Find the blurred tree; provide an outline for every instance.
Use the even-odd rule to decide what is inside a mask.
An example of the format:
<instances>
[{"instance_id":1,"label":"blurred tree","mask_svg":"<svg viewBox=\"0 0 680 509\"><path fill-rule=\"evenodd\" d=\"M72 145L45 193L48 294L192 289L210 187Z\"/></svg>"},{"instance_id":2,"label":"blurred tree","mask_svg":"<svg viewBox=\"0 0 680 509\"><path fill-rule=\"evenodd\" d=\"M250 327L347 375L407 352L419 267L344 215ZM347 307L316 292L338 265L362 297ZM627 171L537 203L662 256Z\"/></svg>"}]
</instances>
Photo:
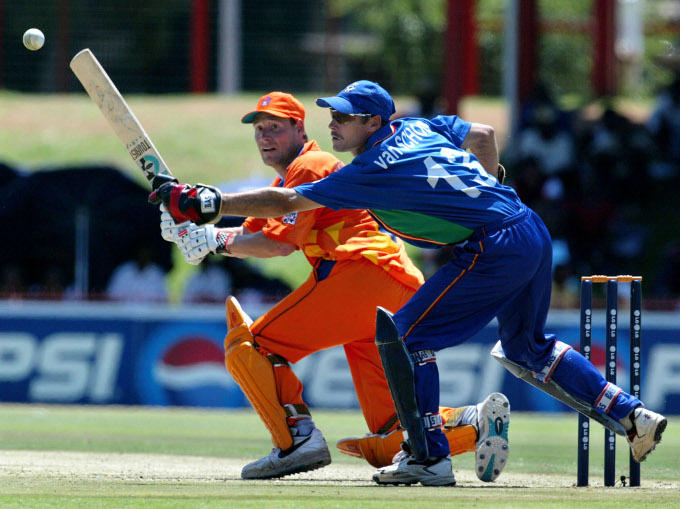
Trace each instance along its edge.
<instances>
[{"instance_id":1,"label":"blurred tree","mask_svg":"<svg viewBox=\"0 0 680 509\"><path fill-rule=\"evenodd\" d=\"M439 89L443 73L442 59L446 1L440 0L391 0L384 2L378 2L367 0L328 0L330 12L342 19L343 30L353 32L368 32L377 36L376 46L372 48L357 48L355 53L349 53L349 80L362 78L376 80L395 93L417 94L425 89L435 86Z\"/></svg>"}]
</instances>

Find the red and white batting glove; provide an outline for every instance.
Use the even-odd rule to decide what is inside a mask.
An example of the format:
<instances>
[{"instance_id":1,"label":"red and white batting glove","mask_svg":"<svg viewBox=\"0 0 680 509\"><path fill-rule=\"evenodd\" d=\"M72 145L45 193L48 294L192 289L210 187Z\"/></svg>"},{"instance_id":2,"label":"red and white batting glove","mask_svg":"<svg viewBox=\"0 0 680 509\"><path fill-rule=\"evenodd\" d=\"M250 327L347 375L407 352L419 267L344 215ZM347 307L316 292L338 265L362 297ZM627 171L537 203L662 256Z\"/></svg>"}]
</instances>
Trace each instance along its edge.
<instances>
[{"instance_id":1,"label":"red and white batting glove","mask_svg":"<svg viewBox=\"0 0 680 509\"><path fill-rule=\"evenodd\" d=\"M205 225L200 227L190 222L186 227L178 231L175 237L175 241L187 262L191 264L198 265L209 254L218 254L231 255L230 247L233 242L235 234L224 229L217 228L213 225Z\"/></svg>"},{"instance_id":2,"label":"red and white batting glove","mask_svg":"<svg viewBox=\"0 0 680 509\"><path fill-rule=\"evenodd\" d=\"M199 225L214 222L221 217L220 211L221 205L221 193L219 189L200 183L193 186L178 183L175 178L165 175L157 175L152 181L153 190L148 199L150 203L155 204L163 203L177 223L191 221Z\"/></svg>"}]
</instances>

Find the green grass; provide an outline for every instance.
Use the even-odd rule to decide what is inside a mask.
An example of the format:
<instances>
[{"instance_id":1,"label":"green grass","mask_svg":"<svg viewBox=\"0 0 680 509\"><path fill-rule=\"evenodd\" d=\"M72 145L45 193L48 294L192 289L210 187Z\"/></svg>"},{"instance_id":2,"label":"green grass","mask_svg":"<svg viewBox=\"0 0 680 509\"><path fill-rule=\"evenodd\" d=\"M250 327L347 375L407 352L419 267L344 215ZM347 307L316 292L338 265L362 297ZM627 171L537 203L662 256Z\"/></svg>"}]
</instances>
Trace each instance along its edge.
<instances>
[{"instance_id":1,"label":"green grass","mask_svg":"<svg viewBox=\"0 0 680 509\"><path fill-rule=\"evenodd\" d=\"M262 164L252 137L252 126L241 124L240 117L255 107L258 94L244 94L236 96L203 95L155 96L133 95L126 97L131 107L175 175L187 182L199 181L213 184L254 176L274 176L274 171ZM34 169L46 166L84 164L96 162L113 164L143 183L144 179L98 109L85 93L64 95L26 94L0 91L0 110L2 121L0 141L0 158L7 164ZM326 125L328 121L328 111L313 106L314 96L302 95L301 99L308 105L307 128L309 135L318 140L323 149L332 150Z\"/></svg>"},{"instance_id":2,"label":"green grass","mask_svg":"<svg viewBox=\"0 0 680 509\"><path fill-rule=\"evenodd\" d=\"M285 478L281 480L250 482L218 472L210 472L205 479L199 476L154 479L151 475L140 475L138 479L118 478L93 471L81 476L60 475L58 470L25 473L9 469L0 462L0 507L252 507L266 505L301 508L328 507L430 507L434 504L515 507L622 507L632 505L646 507L669 507L678 505L677 454L680 448L679 418L673 416L661 445L642 466L642 489L602 488L603 433L598 429L592 435L591 462L591 488L572 488L576 474L576 418L574 414L541 414L515 413L510 430L511 458L498 484L483 485L470 476L475 460L471 453L454 457L454 469L459 479L458 488L378 488L370 480L370 468L363 467L363 462L340 454L332 447L333 464L364 468L358 478L345 481ZM0 405L0 450L57 451L182 455L210 458L233 458L238 465L267 453L272 445L262 424L252 411L134 407ZM365 426L359 412L316 410L315 420L332 446L340 438L364 433ZM627 473L627 448L623 440L618 440L616 477ZM519 480L521 475L546 479L539 487L527 487Z\"/></svg>"}]
</instances>

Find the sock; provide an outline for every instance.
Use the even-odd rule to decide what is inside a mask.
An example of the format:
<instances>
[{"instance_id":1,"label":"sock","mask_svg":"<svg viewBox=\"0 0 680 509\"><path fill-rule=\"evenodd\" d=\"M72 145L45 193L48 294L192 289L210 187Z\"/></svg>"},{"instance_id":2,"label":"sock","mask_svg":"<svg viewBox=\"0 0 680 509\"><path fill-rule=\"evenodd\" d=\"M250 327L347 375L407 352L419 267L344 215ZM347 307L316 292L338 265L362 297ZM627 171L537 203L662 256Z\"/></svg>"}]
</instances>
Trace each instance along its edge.
<instances>
[{"instance_id":1,"label":"sock","mask_svg":"<svg viewBox=\"0 0 680 509\"><path fill-rule=\"evenodd\" d=\"M446 428L452 428L464 425L473 425L478 432L478 414L476 405L469 405L467 406L459 407L454 411L445 424Z\"/></svg>"},{"instance_id":2,"label":"sock","mask_svg":"<svg viewBox=\"0 0 680 509\"><path fill-rule=\"evenodd\" d=\"M291 433L293 437L304 437L308 436L312 432L315 427L313 420L309 417L302 418L298 418L292 426L290 426Z\"/></svg>"},{"instance_id":3,"label":"sock","mask_svg":"<svg viewBox=\"0 0 680 509\"><path fill-rule=\"evenodd\" d=\"M624 427L628 435L635 435L637 432L635 425L635 417L642 407L637 405L625 418L618 420Z\"/></svg>"}]
</instances>

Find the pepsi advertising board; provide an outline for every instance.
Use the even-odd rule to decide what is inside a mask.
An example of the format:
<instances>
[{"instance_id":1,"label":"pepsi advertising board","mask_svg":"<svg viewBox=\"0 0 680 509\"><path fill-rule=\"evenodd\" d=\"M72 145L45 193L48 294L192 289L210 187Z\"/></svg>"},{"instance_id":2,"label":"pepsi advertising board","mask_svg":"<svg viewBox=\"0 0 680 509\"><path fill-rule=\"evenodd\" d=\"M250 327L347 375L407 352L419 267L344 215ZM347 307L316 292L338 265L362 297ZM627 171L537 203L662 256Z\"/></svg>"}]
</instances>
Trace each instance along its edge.
<instances>
[{"instance_id":1,"label":"pepsi advertising board","mask_svg":"<svg viewBox=\"0 0 680 509\"><path fill-rule=\"evenodd\" d=\"M68 304L23 303L3 307L0 316L0 397L1 401L75 403L211 406L244 407L248 402L224 367L223 341L226 327L224 319L215 312L187 308L147 307L90 303Z\"/></svg>"},{"instance_id":2,"label":"pepsi advertising board","mask_svg":"<svg viewBox=\"0 0 680 509\"><path fill-rule=\"evenodd\" d=\"M0 302L0 402L20 402L238 407L249 406L246 398L225 369L223 340L226 332L223 306L148 306L101 303L20 302ZM442 404L456 406L479 401L492 391L501 391L508 395L515 411L563 411L566 406L510 374L488 354L497 339L493 322L465 344L438 352L437 359L440 375ZM649 313L642 317L642 399L649 408L669 414L680 414L680 321L677 313ZM305 399L312 406L328 408L359 408L343 348L338 347L315 353L292 366L305 387ZM549 314L547 331L573 346L578 346L578 311L556 311ZM629 357L627 321L622 311L619 326L617 384L628 390ZM605 360L603 316L596 312L593 321L591 360L603 372ZM255 316L255 310L245 309Z\"/></svg>"}]
</instances>

